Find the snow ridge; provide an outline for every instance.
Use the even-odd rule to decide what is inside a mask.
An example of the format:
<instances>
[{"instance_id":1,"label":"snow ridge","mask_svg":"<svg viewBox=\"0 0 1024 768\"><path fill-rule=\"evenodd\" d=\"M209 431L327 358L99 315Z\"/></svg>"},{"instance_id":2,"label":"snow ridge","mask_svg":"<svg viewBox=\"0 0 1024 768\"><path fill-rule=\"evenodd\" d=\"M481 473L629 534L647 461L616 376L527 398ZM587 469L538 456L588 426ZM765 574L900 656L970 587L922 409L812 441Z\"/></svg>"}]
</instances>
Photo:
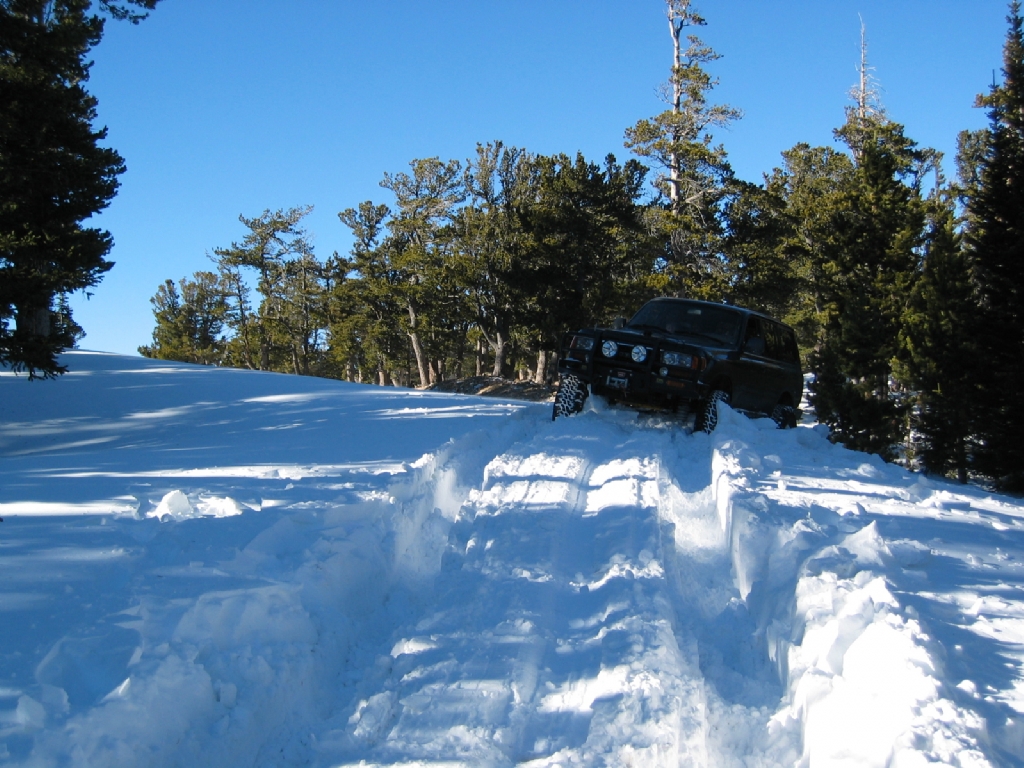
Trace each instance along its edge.
<instances>
[{"instance_id":1,"label":"snow ridge","mask_svg":"<svg viewBox=\"0 0 1024 768\"><path fill-rule=\"evenodd\" d=\"M980 747L985 723L975 714L957 706L944 691L933 642L916 618L916 611L901 607L885 574L889 566L899 567L875 523L813 506L792 508L771 500L756 489L766 465L744 440L720 437L715 447L713 487L722 526L730 543L736 588L758 621L770 659L776 663L785 694L782 706L768 722L764 756L781 764L910 765L935 762L959 766L990 766ZM779 467L778 457L769 456L768 467Z\"/></svg>"}]
</instances>

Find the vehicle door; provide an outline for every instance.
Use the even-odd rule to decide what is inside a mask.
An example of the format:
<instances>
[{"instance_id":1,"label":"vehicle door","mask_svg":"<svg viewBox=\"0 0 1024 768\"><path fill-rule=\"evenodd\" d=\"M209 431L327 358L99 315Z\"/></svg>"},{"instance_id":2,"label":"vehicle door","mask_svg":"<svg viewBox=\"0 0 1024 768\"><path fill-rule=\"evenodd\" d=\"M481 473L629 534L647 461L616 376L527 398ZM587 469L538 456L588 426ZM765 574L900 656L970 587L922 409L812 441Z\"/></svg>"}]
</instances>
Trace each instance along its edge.
<instances>
[{"instance_id":1,"label":"vehicle door","mask_svg":"<svg viewBox=\"0 0 1024 768\"><path fill-rule=\"evenodd\" d=\"M790 329L778 323L771 323L775 339L775 344L770 346L771 356L780 362L780 392L787 392L791 395L794 407L798 407L802 396L803 386L803 378L800 366L799 353L794 332Z\"/></svg>"},{"instance_id":2,"label":"vehicle door","mask_svg":"<svg viewBox=\"0 0 1024 768\"><path fill-rule=\"evenodd\" d=\"M737 368L737 381L734 381L734 403L737 408L769 414L777 402L782 390L784 376L781 363L770 354L777 348L778 341L775 337L771 323L755 315L748 316Z\"/></svg>"}]
</instances>

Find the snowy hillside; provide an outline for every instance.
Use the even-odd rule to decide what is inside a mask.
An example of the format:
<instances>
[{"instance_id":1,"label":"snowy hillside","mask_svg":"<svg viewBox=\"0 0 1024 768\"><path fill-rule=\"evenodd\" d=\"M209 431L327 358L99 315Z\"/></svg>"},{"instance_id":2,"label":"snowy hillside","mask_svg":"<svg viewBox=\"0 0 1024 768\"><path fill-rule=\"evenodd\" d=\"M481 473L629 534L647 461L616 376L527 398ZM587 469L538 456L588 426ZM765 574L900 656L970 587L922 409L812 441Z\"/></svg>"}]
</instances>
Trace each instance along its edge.
<instances>
[{"instance_id":1,"label":"snowy hillside","mask_svg":"<svg viewBox=\"0 0 1024 768\"><path fill-rule=\"evenodd\" d=\"M714 435L689 435L674 422L601 407L551 423L549 407L78 352L64 358L72 372L53 383L0 375L0 765L71 766L569 766L811 766L1024 765L1024 502L923 477L829 444L817 426L786 431L727 412Z\"/></svg>"}]
</instances>

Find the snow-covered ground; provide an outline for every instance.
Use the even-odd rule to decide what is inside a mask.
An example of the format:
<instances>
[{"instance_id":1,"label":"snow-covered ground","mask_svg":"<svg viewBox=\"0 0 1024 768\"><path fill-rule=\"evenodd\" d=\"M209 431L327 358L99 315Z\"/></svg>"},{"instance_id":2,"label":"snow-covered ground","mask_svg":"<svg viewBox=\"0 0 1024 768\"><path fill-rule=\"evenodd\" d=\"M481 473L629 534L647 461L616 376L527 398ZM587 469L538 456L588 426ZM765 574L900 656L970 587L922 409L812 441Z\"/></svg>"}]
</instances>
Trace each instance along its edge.
<instances>
[{"instance_id":1,"label":"snow-covered ground","mask_svg":"<svg viewBox=\"0 0 1024 768\"><path fill-rule=\"evenodd\" d=\"M546 406L167 363L78 351L65 357L72 372L52 383L0 375L0 764L44 766L569 766L811 766L1024 765L1024 502L916 475L828 443L818 426L786 431L727 412L714 435L690 435L675 422L592 405L582 415L552 423Z\"/></svg>"}]
</instances>

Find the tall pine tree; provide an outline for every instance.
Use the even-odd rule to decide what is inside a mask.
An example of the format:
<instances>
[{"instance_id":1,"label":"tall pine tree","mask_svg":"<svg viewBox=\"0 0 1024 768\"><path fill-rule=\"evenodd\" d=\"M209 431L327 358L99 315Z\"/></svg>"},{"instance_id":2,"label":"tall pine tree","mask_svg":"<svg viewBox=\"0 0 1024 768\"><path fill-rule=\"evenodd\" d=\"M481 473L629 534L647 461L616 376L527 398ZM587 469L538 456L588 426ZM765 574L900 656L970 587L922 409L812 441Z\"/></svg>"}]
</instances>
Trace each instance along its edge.
<instances>
[{"instance_id":1,"label":"tall pine tree","mask_svg":"<svg viewBox=\"0 0 1024 768\"><path fill-rule=\"evenodd\" d=\"M981 393L978 402L983 406L977 467L1007 489L1024 490L1024 442L1020 438L1024 425L1024 235L1024 23L1019 0L1010 3L1009 28L1003 50L1003 84L993 87L988 95L979 98L978 104L989 109L989 128L978 153L978 191L968 199L966 243L970 253L980 304L977 336L982 348Z\"/></svg>"},{"instance_id":2,"label":"tall pine tree","mask_svg":"<svg viewBox=\"0 0 1024 768\"><path fill-rule=\"evenodd\" d=\"M900 350L899 336L908 296L917 274L918 252L923 243L927 207L921 193L927 174L936 168L937 153L921 149L903 133L903 127L889 119L879 104L870 77L862 37L861 79L853 94L855 103L847 111L847 121L835 134L849 149L855 166L832 201L829 222L832 233L828 257L822 266L821 294L823 338L809 359L816 376L810 395L819 419L832 429L833 438L854 449L877 453L887 459L896 458L905 435L906 400L900 396L892 368Z\"/></svg>"},{"instance_id":3,"label":"tall pine tree","mask_svg":"<svg viewBox=\"0 0 1024 768\"><path fill-rule=\"evenodd\" d=\"M902 319L901 348L895 370L898 377L914 394L911 424L913 457L929 472L954 476L961 482L967 482L975 448L974 432L979 401L978 374L978 338L976 332L976 303L968 263L957 224L952 197L948 191L932 199L924 256L920 274L914 285Z\"/></svg>"},{"instance_id":4,"label":"tall pine tree","mask_svg":"<svg viewBox=\"0 0 1024 768\"><path fill-rule=\"evenodd\" d=\"M670 78L663 95L670 107L655 117L640 120L626 131L625 146L637 155L654 163L661 171L654 184L664 199L649 210L649 226L663 237L663 289L704 298L720 298L727 289L728 277L722 256L723 208L733 175L724 147L713 145L713 129L726 126L742 114L728 105L708 104L708 94L718 83L705 70L706 65L718 59L718 55L695 35L686 32L707 23L696 11L692 0L667 0L667 13L673 45L673 61Z\"/></svg>"},{"instance_id":5,"label":"tall pine tree","mask_svg":"<svg viewBox=\"0 0 1024 768\"><path fill-rule=\"evenodd\" d=\"M73 343L76 329L65 294L95 286L113 265L106 258L114 242L109 232L84 225L90 217L106 208L118 189L117 178L126 168L115 150L98 146L107 130L94 128L97 102L85 89L91 63L86 57L102 36L104 20L92 12L92 0L0 0L0 283L0 363L29 372L30 378L54 376L64 371L55 356ZM137 22L146 15L131 8L152 9L158 0L100 0L99 7L114 17Z\"/></svg>"},{"instance_id":6,"label":"tall pine tree","mask_svg":"<svg viewBox=\"0 0 1024 768\"><path fill-rule=\"evenodd\" d=\"M312 252L306 232L301 226L302 219L312 210L310 206L273 211L265 210L259 217L249 218L240 215L239 220L249 231L240 243L234 243L228 248L216 248L214 252L221 276L231 293L233 302L229 318L236 331L234 354L242 366L260 370L280 370L282 366L281 354L290 359L292 350L284 324L284 302L282 294L290 262ZM249 303L244 269L256 272L256 288L262 300L254 309Z\"/></svg>"}]
</instances>

